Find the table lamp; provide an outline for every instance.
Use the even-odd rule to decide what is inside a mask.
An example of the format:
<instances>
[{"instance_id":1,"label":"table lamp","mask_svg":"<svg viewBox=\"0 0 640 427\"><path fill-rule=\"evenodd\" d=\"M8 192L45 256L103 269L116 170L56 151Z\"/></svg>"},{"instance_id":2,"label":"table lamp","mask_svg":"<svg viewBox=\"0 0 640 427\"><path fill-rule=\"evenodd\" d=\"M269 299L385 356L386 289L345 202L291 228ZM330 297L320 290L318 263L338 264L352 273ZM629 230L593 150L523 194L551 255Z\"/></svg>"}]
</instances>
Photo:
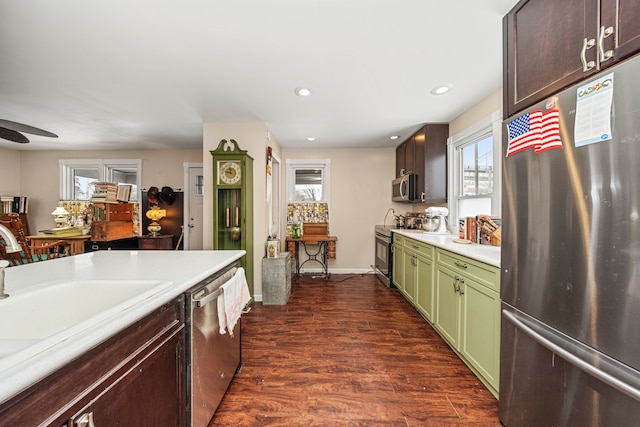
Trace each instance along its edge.
<instances>
[{"instance_id":1,"label":"table lamp","mask_svg":"<svg viewBox=\"0 0 640 427\"><path fill-rule=\"evenodd\" d=\"M161 229L161 227L158 222L158 221L166 216L166 210L162 209L157 206L152 206L146 213L146 217L150 219L152 222L147 228L151 235L154 237L158 236Z\"/></svg>"},{"instance_id":2,"label":"table lamp","mask_svg":"<svg viewBox=\"0 0 640 427\"><path fill-rule=\"evenodd\" d=\"M54 216L54 220L56 224L56 227L62 227L66 225L67 225L68 221L69 213L63 206L59 205L51 214Z\"/></svg>"}]
</instances>

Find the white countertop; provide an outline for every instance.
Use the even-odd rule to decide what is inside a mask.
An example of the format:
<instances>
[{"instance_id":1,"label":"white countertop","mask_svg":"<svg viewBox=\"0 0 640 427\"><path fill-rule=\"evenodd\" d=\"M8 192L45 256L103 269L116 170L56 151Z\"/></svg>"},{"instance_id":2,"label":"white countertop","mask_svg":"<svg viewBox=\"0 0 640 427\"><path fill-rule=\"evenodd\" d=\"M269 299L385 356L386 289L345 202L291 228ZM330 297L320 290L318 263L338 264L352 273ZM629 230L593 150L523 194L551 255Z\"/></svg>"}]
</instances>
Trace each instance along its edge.
<instances>
[{"instance_id":1,"label":"white countertop","mask_svg":"<svg viewBox=\"0 0 640 427\"><path fill-rule=\"evenodd\" d=\"M20 359L12 358L0 359L0 403L5 401L79 356L191 288L199 282L244 255L245 251L100 251L6 269L5 285L7 293L24 292L28 287L55 280L156 280L173 282L170 286L141 302L136 304L96 327L78 334L71 339L52 344L45 349L36 347L32 352L29 347L20 351Z\"/></svg>"},{"instance_id":2,"label":"white countertop","mask_svg":"<svg viewBox=\"0 0 640 427\"><path fill-rule=\"evenodd\" d=\"M453 240L458 237L451 234L431 234L421 230L393 229L393 232L453 252L482 262L500 268L500 247L488 245L454 243Z\"/></svg>"}]
</instances>

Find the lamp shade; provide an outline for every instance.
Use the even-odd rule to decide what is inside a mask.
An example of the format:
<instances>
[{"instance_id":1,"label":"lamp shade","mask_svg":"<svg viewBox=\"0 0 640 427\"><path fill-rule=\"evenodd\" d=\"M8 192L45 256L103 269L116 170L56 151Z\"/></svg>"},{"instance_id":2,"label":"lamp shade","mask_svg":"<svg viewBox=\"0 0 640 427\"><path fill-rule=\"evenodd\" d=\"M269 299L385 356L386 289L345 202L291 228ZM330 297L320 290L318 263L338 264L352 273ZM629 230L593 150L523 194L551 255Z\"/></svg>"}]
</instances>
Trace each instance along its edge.
<instances>
[{"instance_id":1,"label":"lamp shade","mask_svg":"<svg viewBox=\"0 0 640 427\"><path fill-rule=\"evenodd\" d=\"M55 216L65 215L69 215L69 212L61 206L58 206L51 214Z\"/></svg>"},{"instance_id":2,"label":"lamp shade","mask_svg":"<svg viewBox=\"0 0 640 427\"><path fill-rule=\"evenodd\" d=\"M157 221L165 217L166 215L166 210L162 209L157 206L152 206L146 213L146 217L153 221Z\"/></svg>"}]
</instances>

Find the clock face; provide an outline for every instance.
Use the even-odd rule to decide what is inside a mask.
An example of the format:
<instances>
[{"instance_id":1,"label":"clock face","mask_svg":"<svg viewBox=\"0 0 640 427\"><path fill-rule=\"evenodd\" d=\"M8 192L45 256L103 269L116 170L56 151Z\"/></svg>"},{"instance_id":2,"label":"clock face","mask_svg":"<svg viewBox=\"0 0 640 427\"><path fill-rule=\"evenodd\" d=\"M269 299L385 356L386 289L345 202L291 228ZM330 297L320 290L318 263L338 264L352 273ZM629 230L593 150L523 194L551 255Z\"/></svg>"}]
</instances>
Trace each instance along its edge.
<instances>
[{"instance_id":1,"label":"clock face","mask_svg":"<svg viewBox=\"0 0 640 427\"><path fill-rule=\"evenodd\" d=\"M239 182L241 178L241 168L239 162L219 162L219 182L226 184L235 184Z\"/></svg>"}]
</instances>

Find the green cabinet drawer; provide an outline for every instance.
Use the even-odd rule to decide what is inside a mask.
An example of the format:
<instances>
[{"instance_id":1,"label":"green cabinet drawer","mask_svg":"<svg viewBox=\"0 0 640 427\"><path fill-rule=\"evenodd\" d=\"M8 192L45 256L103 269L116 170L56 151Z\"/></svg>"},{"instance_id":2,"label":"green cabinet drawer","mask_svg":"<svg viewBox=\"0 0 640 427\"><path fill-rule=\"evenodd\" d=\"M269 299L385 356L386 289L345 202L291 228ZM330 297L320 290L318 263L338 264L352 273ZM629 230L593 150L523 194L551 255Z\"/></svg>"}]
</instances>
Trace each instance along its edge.
<instances>
[{"instance_id":1,"label":"green cabinet drawer","mask_svg":"<svg viewBox=\"0 0 640 427\"><path fill-rule=\"evenodd\" d=\"M479 261L438 248L436 252L437 263L446 266L454 272L468 277L494 291L500 292L500 272L499 268L484 263Z\"/></svg>"},{"instance_id":2,"label":"green cabinet drawer","mask_svg":"<svg viewBox=\"0 0 640 427\"><path fill-rule=\"evenodd\" d=\"M392 240L394 245L399 246L404 246L405 244L405 237L397 233L393 233L393 238Z\"/></svg>"},{"instance_id":3,"label":"green cabinet drawer","mask_svg":"<svg viewBox=\"0 0 640 427\"><path fill-rule=\"evenodd\" d=\"M414 239L410 238L404 238L404 244L405 248L417 254L429 259L433 259L433 251L434 247L426 243L418 241Z\"/></svg>"}]
</instances>

